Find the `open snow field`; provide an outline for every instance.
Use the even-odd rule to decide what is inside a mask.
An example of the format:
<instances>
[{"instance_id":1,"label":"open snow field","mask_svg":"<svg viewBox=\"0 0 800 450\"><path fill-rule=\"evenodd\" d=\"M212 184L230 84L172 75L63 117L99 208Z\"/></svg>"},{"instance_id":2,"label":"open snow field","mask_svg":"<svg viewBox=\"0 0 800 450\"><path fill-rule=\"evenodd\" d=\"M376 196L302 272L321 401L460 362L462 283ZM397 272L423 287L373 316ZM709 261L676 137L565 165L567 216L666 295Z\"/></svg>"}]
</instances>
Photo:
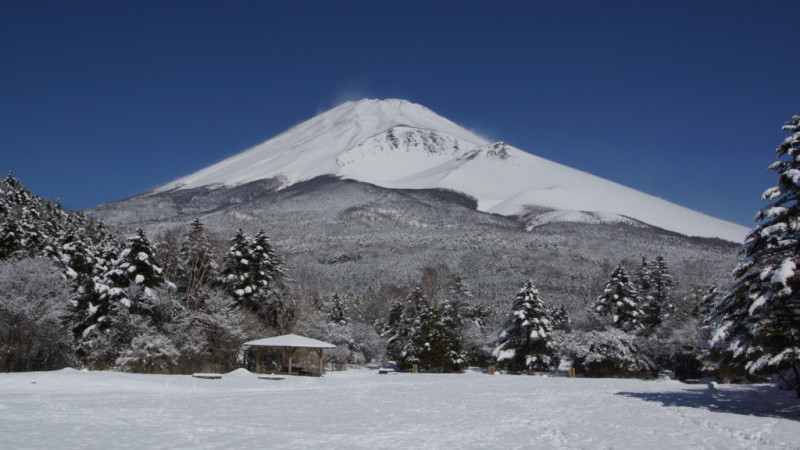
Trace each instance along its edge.
<instances>
[{"instance_id":1,"label":"open snow field","mask_svg":"<svg viewBox=\"0 0 800 450\"><path fill-rule=\"evenodd\" d=\"M290 377L280 381L258 379L256 375L239 369L215 381L188 376L148 375L68 370L62 371L0 374L0 449L29 448L489 448L706 448L713 449L762 448L800 448L800 403L791 392L781 392L770 386L720 386L714 393L704 385L687 385L674 381L654 381L489 375L473 372L452 375L414 374L378 375L375 370L357 369L326 374L324 378Z\"/></svg>"}]
</instances>

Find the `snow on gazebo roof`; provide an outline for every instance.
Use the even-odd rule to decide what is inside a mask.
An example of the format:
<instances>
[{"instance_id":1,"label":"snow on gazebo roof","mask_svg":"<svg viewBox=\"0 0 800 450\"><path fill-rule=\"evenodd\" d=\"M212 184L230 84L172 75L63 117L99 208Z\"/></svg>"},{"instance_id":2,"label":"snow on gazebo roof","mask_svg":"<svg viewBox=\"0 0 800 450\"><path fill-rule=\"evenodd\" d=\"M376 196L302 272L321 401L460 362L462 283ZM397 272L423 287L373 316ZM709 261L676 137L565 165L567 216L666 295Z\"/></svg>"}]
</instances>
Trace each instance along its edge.
<instances>
[{"instance_id":1,"label":"snow on gazebo roof","mask_svg":"<svg viewBox=\"0 0 800 450\"><path fill-rule=\"evenodd\" d=\"M337 347L333 344L293 334L285 335L255 340L244 343L245 346L264 347L285 347L308 348L333 348Z\"/></svg>"}]
</instances>

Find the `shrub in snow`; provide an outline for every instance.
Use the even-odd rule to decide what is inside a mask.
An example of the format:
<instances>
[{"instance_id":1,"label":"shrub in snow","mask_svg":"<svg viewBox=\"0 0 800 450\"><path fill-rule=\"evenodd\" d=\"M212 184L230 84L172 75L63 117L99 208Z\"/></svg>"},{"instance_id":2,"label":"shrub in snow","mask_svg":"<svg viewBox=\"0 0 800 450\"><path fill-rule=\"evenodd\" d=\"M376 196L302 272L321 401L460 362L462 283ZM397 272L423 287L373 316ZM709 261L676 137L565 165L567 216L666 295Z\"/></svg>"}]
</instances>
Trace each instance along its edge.
<instances>
[{"instance_id":1,"label":"shrub in snow","mask_svg":"<svg viewBox=\"0 0 800 450\"><path fill-rule=\"evenodd\" d=\"M25 258L0 262L0 371L23 371L59 369L71 364L73 356L71 332L65 324L68 314L68 303L71 296L69 285L61 276L59 271L49 260Z\"/></svg>"},{"instance_id":2,"label":"shrub in snow","mask_svg":"<svg viewBox=\"0 0 800 450\"><path fill-rule=\"evenodd\" d=\"M100 317L97 323L86 328L82 333L77 342L77 353L83 365L94 370L107 370L115 368L117 359L128 347L134 337L148 333L149 328L147 318L131 313L130 309L120 304L113 304L110 313Z\"/></svg>"},{"instance_id":3,"label":"shrub in snow","mask_svg":"<svg viewBox=\"0 0 800 450\"><path fill-rule=\"evenodd\" d=\"M178 369L181 373L204 372L213 371L217 372L233 370L236 366L239 350L248 337L264 335L263 329L260 333L257 328L248 329L248 324L252 325L256 320L252 314L235 307L235 301L220 290L206 290L196 293L196 299L201 303L192 309L187 309L185 315L179 323L180 328L176 336L179 349L181 354Z\"/></svg>"},{"instance_id":4,"label":"shrub in snow","mask_svg":"<svg viewBox=\"0 0 800 450\"><path fill-rule=\"evenodd\" d=\"M782 128L792 133L776 150L778 160L768 168L778 174L778 184L763 194L762 198L771 202L756 215L758 224L747 237L741 251L743 258L733 273L737 281L716 308L716 313L721 319L711 342L723 353L719 365L742 369L752 376L776 374L788 371L794 374L794 388L800 398L800 301L800 275L798 269L800 256L800 115L796 115Z\"/></svg>"},{"instance_id":5,"label":"shrub in snow","mask_svg":"<svg viewBox=\"0 0 800 450\"><path fill-rule=\"evenodd\" d=\"M338 368L343 368L348 364L364 364L370 362L379 355L383 355L385 351L385 344L373 327L364 323L357 317L351 317L346 313L358 311L352 304L354 300L347 301L336 293L323 310L316 311L312 318L299 323L301 334L330 343L335 344L337 348L326 352L326 360Z\"/></svg>"},{"instance_id":6,"label":"shrub in snow","mask_svg":"<svg viewBox=\"0 0 800 450\"><path fill-rule=\"evenodd\" d=\"M497 347L493 351L498 367L512 373L548 372L558 367L559 359L549 344L551 329L550 319L547 310L544 306L532 281L528 280L519 291L513 304L511 313L501 333Z\"/></svg>"},{"instance_id":7,"label":"shrub in snow","mask_svg":"<svg viewBox=\"0 0 800 450\"><path fill-rule=\"evenodd\" d=\"M171 341L166 337L160 334L154 335L141 335L133 338L128 349L127 349L117 358L116 363L117 367L122 370L141 373L169 373L177 364L180 354Z\"/></svg>"},{"instance_id":8,"label":"shrub in snow","mask_svg":"<svg viewBox=\"0 0 800 450\"><path fill-rule=\"evenodd\" d=\"M609 329L605 331L574 332L567 334L558 334L555 344L559 354L563 357L571 360L578 373L591 377L644 378L655 378L658 373L658 366L647 352L638 337L629 334L617 329Z\"/></svg>"}]
</instances>

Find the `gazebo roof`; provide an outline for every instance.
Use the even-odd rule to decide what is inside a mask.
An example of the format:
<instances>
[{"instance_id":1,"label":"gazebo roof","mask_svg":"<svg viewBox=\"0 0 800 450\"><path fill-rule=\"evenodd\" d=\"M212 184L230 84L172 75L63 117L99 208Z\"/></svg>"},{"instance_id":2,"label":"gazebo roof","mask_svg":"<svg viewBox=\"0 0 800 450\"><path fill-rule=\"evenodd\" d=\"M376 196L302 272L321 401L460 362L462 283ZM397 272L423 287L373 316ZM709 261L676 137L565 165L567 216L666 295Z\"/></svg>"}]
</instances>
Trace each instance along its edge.
<instances>
[{"instance_id":1,"label":"gazebo roof","mask_svg":"<svg viewBox=\"0 0 800 450\"><path fill-rule=\"evenodd\" d=\"M333 348L337 347L333 344L293 334L285 335L255 340L244 343L245 346L260 347L283 347L306 348L316 348L320 349L327 348Z\"/></svg>"}]
</instances>

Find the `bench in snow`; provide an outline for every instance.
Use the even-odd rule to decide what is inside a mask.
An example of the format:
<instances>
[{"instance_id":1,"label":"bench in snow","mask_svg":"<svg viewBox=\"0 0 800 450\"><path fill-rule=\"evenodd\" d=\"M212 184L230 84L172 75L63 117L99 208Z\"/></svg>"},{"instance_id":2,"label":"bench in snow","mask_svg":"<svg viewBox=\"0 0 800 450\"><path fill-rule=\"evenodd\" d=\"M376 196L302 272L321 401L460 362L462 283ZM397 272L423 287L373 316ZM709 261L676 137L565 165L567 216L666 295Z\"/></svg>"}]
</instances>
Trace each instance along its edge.
<instances>
[{"instance_id":1,"label":"bench in snow","mask_svg":"<svg viewBox=\"0 0 800 450\"><path fill-rule=\"evenodd\" d=\"M390 374L395 372L394 369L388 368L382 368L378 370L378 374Z\"/></svg>"},{"instance_id":2,"label":"bench in snow","mask_svg":"<svg viewBox=\"0 0 800 450\"><path fill-rule=\"evenodd\" d=\"M258 379L269 380L284 380L284 377L274 376L258 376Z\"/></svg>"},{"instance_id":3,"label":"bench in snow","mask_svg":"<svg viewBox=\"0 0 800 450\"><path fill-rule=\"evenodd\" d=\"M207 379L221 379L223 375L217 374L210 374L196 373L192 375L194 378Z\"/></svg>"}]
</instances>

